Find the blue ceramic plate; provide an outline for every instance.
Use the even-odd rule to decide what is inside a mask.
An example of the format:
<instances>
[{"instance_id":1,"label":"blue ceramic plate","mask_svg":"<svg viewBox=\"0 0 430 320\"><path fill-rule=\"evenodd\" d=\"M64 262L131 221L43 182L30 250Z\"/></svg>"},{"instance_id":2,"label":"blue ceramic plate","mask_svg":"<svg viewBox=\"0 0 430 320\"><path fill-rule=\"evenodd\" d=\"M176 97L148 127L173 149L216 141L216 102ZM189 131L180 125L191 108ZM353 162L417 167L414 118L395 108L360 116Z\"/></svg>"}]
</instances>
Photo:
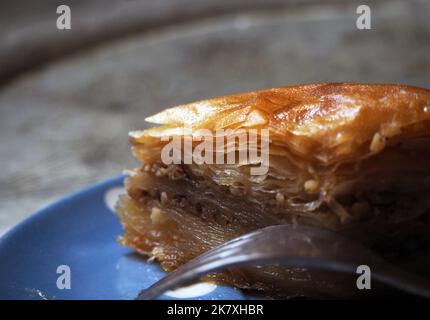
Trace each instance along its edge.
<instances>
[{"instance_id":1,"label":"blue ceramic plate","mask_svg":"<svg viewBox=\"0 0 430 320\"><path fill-rule=\"evenodd\" d=\"M123 177L118 177L88 188L67 197L33 215L10 231L0 239L0 299L133 299L141 289L147 287L162 277L164 273L156 263L148 262L129 249L118 244L116 239L122 232L121 226L112 209L118 195L124 192L122 187ZM160 299L246 299L245 295L236 289L207 283L199 283L194 285L165 293Z\"/></svg>"}]
</instances>

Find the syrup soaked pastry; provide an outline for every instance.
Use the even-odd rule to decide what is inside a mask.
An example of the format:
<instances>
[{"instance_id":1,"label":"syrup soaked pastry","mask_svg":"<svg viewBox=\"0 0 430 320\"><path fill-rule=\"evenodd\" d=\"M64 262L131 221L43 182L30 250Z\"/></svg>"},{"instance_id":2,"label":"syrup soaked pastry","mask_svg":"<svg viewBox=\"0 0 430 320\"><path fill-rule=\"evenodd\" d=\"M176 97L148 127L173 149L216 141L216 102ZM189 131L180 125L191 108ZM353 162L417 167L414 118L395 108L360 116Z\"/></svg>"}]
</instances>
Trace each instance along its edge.
<instances>
[{"instance_id":1,"label":"syrup soaked pastry","mask_svg":"<svg viewBox=\"0 0 430 320\"><path fill-rule=\"evenodd\" d=\"M116 209L125 231L119 242L159 262L167 272L198 255L235 237L265 226L285 223L310 225L333 230L370 247L398 265L416 269L423 265L416 257L430 241L430 158L430 90L400 85L340 83L323 83L309 85L282 87L210 99L168 109L146 119L161 126L141 131L130 132L133 154L143 165L129 172L126 184L127 194L120 199ZM274 266L261 268L240 268L207 276L214 281L228 283L241 288L261 290L272 295L341 296L356 292L355 279L299 268ZM233 153L235 162L190 160L190 156L202 142L191 139L202 129L225 142L223 160ZM249 137L247 147L256 147L262 154L264 142L268 143L266 168L249 157L240 159L238 153L244 148L239 139L227 140L230 132L245 132L245 138ZM163 162L163 151L179 138L180 144L167 155L179 150L173 163ZM218 150L212 155L205 149L204 159L216 158ZM250 133L257 134L257 139L251 144Z\"/></svg>"}]
</instances>

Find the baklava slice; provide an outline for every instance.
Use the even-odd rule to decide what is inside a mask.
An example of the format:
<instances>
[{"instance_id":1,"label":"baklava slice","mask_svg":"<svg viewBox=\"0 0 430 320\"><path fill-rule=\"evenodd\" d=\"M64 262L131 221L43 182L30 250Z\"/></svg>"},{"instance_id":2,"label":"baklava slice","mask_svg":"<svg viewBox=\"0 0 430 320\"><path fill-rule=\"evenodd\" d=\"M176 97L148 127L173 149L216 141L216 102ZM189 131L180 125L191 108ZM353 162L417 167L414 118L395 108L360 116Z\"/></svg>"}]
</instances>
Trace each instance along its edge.
<instances>
[{"instance_id":1,"label":"baklava slice","mask_svg":"<svg viewBox=\"0 0 430 320\"><path fill-rule=\"evenodd\" d=\"M134 156L142 163L141 167L131 171L126 182L127 194L120 199L117 210L125 231L119 241L142 254L159 261L163 269L171 270L205 251L247 232L270 225L287 223L310 225L333 230L371 247L395 263L406 265L417 260L411 256L426 248L430 238L430 122L430 90L400 85L340 83L323 83L309 85L282 87L205 100L168 109L145 120L162 126L130 133ZM294 268L282 270L270 267L261 269L242 269L211 276L216 280L230 283L243 288L275 290L282 281L287 283L288 290L301 293L304 286L316 290L306 270ZM256 148L259 155L266 153L264 164L240 155L247 148ZM210 132L216 139L210 140L203 153L200 145ZM216 141L224 140L223 153L216 147ZM230 139L237 131L243 135ZM210 144L216 152L208 153ZM202 155L197 160L194 153Z\"/></svg>"}]
</instances>

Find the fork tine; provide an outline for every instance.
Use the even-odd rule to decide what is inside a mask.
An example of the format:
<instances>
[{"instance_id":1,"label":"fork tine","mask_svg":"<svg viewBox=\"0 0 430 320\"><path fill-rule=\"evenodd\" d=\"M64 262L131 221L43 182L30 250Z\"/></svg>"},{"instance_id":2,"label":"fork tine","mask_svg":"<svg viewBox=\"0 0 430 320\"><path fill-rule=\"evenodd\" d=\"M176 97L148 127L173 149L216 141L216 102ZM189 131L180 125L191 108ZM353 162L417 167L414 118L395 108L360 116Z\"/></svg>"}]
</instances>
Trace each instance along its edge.
<instances>
[{"instance_id":1,"label":"fork tine","mask_svg":"<svg viewBox=\"0 0 430 320\"><path fill-rule=\"evenodd\" d=\"M199 278L208 273L231 267L260 264L264 265L278 263L309 268L318 268L326 270L355 274L356 267L361 264L372 265L372 275L382 282L411 293L430 298L430 281L421 278L402 271L386 263L378 256L369 250L344 238L336 233L312 227L284 225L278 225L257 230L229 241L204 253L176 269L148 288L141 291L136 299L153 299L170 289Z\"/></svg>"},{"instance_id":2,"label":"fork tine","mask_svg":"<svg viewBox=\"0 0 430 320\"><path fill-rule=\"evenodd\" d=\"M163 292L187 282L194 280L202 276L213 269L212 263L222 261L222 265L220 267L225 263L228 256L233 256L238 250L230 247L232 243L227 243L217 247L204 253L185 264L170 272L160 280L148 288L141 291L136 299L141 300L145 300L152 299L162 294ZM202 266L206 266L206 268L202 270L197 270ZM233 243L238 244L238 240Z\"/></svg>"},{"instance_id":3,"label":"fork tine","mask_svg":"<svg viewBox=\"0 0 430 320\"><path fill-rule=\"evenodd\" d=\"M257 263L266 264L272 262L281 262L282 255L275 255L276 251L274 253L269 251L258 254L252 254L253 245L256 241L260 241L267 236L267 232L272 232L277 229L273 227L257 230L242 236L233 239L221 245L206 252L168 274L162 279L147 289L141 291L136 299L151 299L176 286L196 279L207 273L231 266L236 266L246 264ZM294 263L293 258L288 258L288 262L293 265ZM272 237L277 236L273 232ZM251 248L245 246L251 244ZM237 254L242 252L243 254Z\"/></svg>"}]
</instances>

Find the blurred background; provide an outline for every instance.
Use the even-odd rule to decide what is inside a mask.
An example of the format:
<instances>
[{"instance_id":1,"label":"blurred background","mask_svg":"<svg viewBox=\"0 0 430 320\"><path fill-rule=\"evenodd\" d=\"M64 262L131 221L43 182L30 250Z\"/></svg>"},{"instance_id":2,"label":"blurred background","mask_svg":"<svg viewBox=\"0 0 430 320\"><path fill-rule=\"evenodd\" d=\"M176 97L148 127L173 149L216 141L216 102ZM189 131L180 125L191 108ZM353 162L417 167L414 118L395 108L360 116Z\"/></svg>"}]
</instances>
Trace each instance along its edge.
<instances>
[{"instance_id":1,"label":"blurred background","mask_svg":"<svg viewBox=\"0 0 430 320\"><path fill-rule=\"evenodd\" d=\"M123 169L136 166L129 151L128 130L148 127L143 118L167 107L195 100L265 87L332 81L387 82L430 87L430 0L333 1L227 0L86 0L64 1L0 0L0 234L33 212L61 196L121 173ZM371 7L372 30L360 30L356 28L357 8L362 3ZM71 7L71 30L57 30L57 7L60 3Z\"/></svg>"}]
</instances>

